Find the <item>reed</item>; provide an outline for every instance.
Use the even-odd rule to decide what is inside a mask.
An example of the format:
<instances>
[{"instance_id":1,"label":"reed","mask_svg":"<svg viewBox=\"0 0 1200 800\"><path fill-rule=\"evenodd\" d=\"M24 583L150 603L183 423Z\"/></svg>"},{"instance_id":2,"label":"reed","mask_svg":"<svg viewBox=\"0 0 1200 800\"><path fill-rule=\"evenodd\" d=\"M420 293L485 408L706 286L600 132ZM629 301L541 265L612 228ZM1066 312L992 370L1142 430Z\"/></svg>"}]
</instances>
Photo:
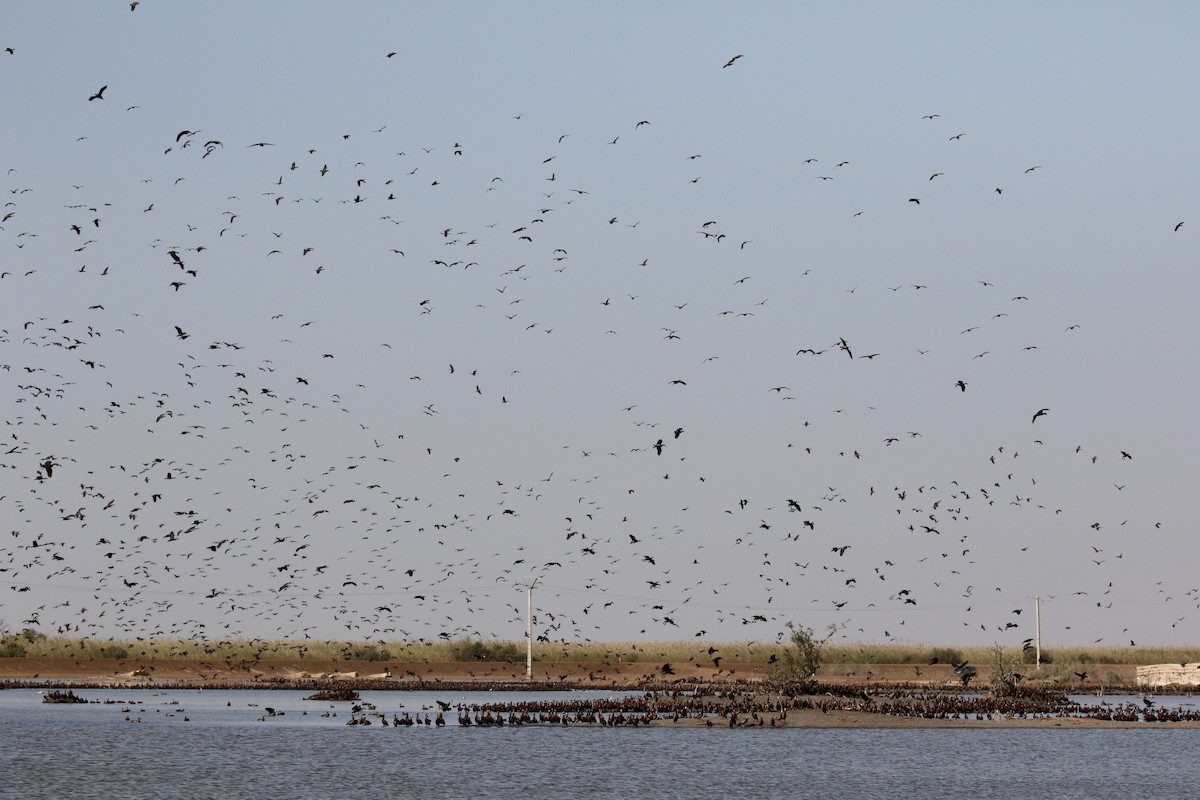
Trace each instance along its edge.
<instances>
[{"instance_id":1,"label":"reed","mask_svg":"<svg viewBox=\"0 0 1200 800\"><path fill-rule=\"evenodd\" d=\"M31 641L21 636L10 636L0 642L0 659L6 644L15 643L10 657L43 658L121 658L138 660L319 661L379 661L433 663L482 660L524 661L526 642L498 640L334 641L233 639L220 641L201 641L178 639L135 639L129 640L58 637L37 638ZM532 651L536 662L618 663L663 662L708 664L719 655L724 666L764 664L782 656L787 643L670 641L648 642L536 642ZM982 666L992 663L994 647L911 644L830 643L821 650L824 665L925 665L937 657L938 663L967 662ZM1200 661L1200 646L1150 646L1128 647L1053 647L1042 650L1044 662L1058 669L1086 669L1088 665L1141 665ZM1016 647L1004 650L1018 661L1033 658Z\"/></svg>"}]
</instances>

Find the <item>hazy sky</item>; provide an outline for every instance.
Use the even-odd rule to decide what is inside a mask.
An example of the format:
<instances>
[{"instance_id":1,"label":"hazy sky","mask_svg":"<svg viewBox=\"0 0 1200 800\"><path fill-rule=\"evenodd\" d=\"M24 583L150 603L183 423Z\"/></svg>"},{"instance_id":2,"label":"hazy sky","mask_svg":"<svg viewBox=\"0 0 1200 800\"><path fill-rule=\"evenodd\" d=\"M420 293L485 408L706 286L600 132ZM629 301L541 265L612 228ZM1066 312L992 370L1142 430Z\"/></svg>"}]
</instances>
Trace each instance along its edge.
<instances>
[{"instance_id":1,"label":"hazy sky","mask_svg":"<svg viewBox=\"0 0 1200 800\"><path fill-rule=\"evenodd\" d=\"M7 627L100 636L246 636L378 639L524 636L523 577L538 576L536 634L554 640L774 640L786 623L846 625L847 640L1014 645L1034 635L1031 595L1043 595L1043 644L1194 643L1200 595L1188 501L1196 474L1197 208L1195 5L1034 3L612 4L177 3L6 3L0 11L0 184L0 371L5 443L0 450L0 617Z\"/></svg>"}]
</instances>

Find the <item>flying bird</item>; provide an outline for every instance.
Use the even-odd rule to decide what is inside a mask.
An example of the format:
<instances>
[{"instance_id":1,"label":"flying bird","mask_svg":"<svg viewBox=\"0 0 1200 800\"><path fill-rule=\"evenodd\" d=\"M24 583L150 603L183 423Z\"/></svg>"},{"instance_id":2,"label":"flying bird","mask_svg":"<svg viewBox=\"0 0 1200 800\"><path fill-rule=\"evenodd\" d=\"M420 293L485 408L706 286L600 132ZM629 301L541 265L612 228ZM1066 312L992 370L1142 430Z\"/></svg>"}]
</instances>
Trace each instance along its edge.
<instances>
[{"instance_id":1,"label":"flying bird","mask_svg":"<svg viewBox=\"0 0 1200 800\"><path fill-rule=\"evenodd\" d=\"M104 85L95 93L88 98L89 101L104 99L103 96L104 93L108 87L107 85Z\"/></svg>"},{"instance_id":2,"label":"flying bird","mask_svg":"<svg viewBox=\"0 0 1200 800\"><path fill-rule=\"evenodd\" d=\"M731 66L738 60L744 57L743 54L737 54L731 58L724 64L722 68L727 68Z\"/></svg>"}]
</instances>

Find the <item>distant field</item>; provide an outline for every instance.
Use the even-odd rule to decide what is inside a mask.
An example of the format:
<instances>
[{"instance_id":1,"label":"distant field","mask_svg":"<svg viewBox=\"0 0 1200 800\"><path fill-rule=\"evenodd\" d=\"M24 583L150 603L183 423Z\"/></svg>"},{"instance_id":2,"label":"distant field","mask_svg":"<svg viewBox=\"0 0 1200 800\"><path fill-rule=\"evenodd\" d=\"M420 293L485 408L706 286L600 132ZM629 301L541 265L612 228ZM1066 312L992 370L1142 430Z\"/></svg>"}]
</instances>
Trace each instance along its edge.
<instances>
[{"instance_id":1,"label":"distant field","mask_svg":"<svg viewBox=\"0 0 1200 800\"><path fill-rule=\"evenodd\" d=\"M355 641L333 642L271 640L234 640L211 642L166 639L121 641L21 635L0 639L0 658L122 658L167 661L171 660L224 659L230 660L375 661L423 663L525 661L525 641L482 641L476 640L371 642ZM787 644L745 643L677 642L535 643L532 656L539 662L575 662L596 664L690 662L708 666L718 656L724 665L765 664L784 655ZM860 665L902 665L920 667L936 659L939 664L965 661L983 667L995 661L995 648L910 644L829 644L822 650L822 662L828 670ZM1199 646L1069 647L1042 649L1043 667L1051 673L1095 665L1129 666L1200 661ZM1005 658L1031 665L1034 652L1004 647Z\"/></svg>"}]
</instances>

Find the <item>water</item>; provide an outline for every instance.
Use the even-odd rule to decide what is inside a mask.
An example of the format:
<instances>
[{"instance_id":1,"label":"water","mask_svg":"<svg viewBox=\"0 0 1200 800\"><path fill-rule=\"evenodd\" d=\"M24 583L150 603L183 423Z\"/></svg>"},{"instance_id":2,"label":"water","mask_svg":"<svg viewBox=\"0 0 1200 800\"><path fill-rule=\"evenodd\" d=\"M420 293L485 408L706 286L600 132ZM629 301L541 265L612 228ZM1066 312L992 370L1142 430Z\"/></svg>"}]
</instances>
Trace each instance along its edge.
<instances>
[{"instance_id":1,"label":"water","mask_svg":"<svg viewBox=\"0 0 1200 800\"><path fill-rule=\"evenodd\" d=\"M1080 730L684 729L532 726L458 729L452 712L446 728L346 726L351 704L304 701L299 691L80 691L86 698L125 701L110 705L43 705L35 690L0 691L0 798L173 798L428 798L646 797L695 799L704 797L877 798L1174 798L1193 796L1200 781L1200 737L1195 729ZM444 697L431 694L367 692L362 697L388 714L434 709L434 699L471 703L530 698L529 694L480 692ZM267 706L286 712L283 716L265 717ZM573 693L559 697L609 696L605 693ZM1194 700L1159 698L1161 704Z\"/></svg>"}]
</instances>

